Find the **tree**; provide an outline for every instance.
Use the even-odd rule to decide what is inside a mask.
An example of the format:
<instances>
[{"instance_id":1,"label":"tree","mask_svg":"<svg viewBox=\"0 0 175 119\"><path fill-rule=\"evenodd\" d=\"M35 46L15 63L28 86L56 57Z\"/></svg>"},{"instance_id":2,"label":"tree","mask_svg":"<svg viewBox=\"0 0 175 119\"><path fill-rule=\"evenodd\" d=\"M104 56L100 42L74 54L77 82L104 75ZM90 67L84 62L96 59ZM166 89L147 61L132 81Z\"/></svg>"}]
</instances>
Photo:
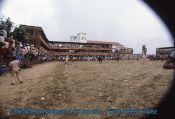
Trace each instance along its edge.
<instances>
[{"instance_id":1,"label":"tree","mask_svg":"<svg viewBox=\"0 0 175 119\"><path fill-rule=\"evenodd\" d=\"M16 39L20 42L22 42L22 44L27 43L27 33L20 27L18 27L16 26L12 33L12 34L14 38L15 39Z\"/></svg>"},{"instance_id":2,"label":"tree","mask_svg":"<svg viewBox=\"0 0 175 119\"><path fill-rule=\"evenodd\" d=\"M11 21L10 17L7 18L3 17L1 18L0 19L0 30L6 30L7 32L7 36L8 38L11 34L11 32L13 28L13 24L15 24Z\"/></svg>"}]
</instances>

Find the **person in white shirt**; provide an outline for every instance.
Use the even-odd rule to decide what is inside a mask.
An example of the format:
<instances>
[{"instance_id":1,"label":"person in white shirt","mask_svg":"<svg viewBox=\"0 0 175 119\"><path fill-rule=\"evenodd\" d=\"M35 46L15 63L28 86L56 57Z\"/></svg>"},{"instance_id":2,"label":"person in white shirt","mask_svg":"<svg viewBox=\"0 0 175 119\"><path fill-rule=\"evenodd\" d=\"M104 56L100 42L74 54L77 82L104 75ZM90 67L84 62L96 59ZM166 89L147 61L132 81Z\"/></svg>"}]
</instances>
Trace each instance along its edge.
<instances>
[{"instance_id":1,"label":"person in white shirt","mask_svg":"<svg viewBox=\"0 0 175 119\"><path fill-rule=\"evenodd\" d=\"M66 55L64 65L67 64L69 64L69 57L67 56Z\"/></svg>"},{"instance_id":2,"label":"person in white shirt","mask_svg":"<svg viewBox=\"0 0 175 119\"><path fill-rule=\"evenodd\" d=\"M20 65L19 67L20 63L17 59L16 61L16 57L13 57L13 61L10 62L10 66L11 76L11 85L14 85L15 84L14 75L16 74L17 78L21 84L22 82L23 84L23 81L19 76Z\"/></svg>"}]
</instances>

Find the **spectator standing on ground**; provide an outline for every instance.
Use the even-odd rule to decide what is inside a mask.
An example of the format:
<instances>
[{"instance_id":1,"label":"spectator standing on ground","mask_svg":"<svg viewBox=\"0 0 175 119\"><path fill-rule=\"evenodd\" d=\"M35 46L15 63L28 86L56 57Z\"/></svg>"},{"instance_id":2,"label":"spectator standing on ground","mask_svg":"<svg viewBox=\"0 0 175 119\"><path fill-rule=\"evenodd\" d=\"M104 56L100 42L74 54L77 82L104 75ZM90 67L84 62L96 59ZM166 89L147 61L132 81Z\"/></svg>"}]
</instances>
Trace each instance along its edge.
<instances>
[{"instance_id":1,"label":"spectator standing on ground","mask_svg":"<svg viewBox=\"0 0 175 119\"><path fill-rule=\"evenodd\" d=\"M120 62L119 61L120 57L118 53L116 56L116 61Z\"/></svg>"},{"instance_id":2,"label":"spectator standing on ground","mask_svg":"<svg viewBox=\"0 0 175 119\"><path fill-rule=\"evenodd\" d=\"M175 69L175 51L172 51L170 55L167 59L163 66L164 69Z\"/></svg>"},{"instance_id":3,"label":"spectator standing on ground","mask_svg":"<svg viewBox=\"0 0 175 119\"><path fill-rule=\"evenodd\" d=\"M64 65L69 64L69 57L67 56L66 55Z\"/></svg>"},{"instance_id":4,"label":"spectator standing on ground","mask_svg":"<svg viewBox=\"0 0 175 119\"><path fill-rule=\"evenodd\" d=\"M98 58L99 63L102 63L102 57L100 55Z\"/></svg>"},{"instance_id":5,"label":"spectator standing on ground","mask_svg":"<svg viewBox=\"0 0 175 119\"><path fill-rule=\"evenodd\" d=\"M137 54L137 62L139 60L139 56Z\"/></svg>"},{"instance_id":6,"label":"spectator standing on ground","mask_svg":"<svg viewBox=\"0 0 175 119\"><path fill-rule=\"evenodd\" d=\"M21 49L23 59L25 59L25 54L26 56L27 51L23 46Z\"/></svg>"},{"instance_id":7,"label":"spectator standing on ground","mask_svg":"<svg viewBox=\"0 0 175 119\"><path fill-rule=\"evenodd\" d=\"M23 58L22 53L22 49L20 45L20 43L18 43L17 46L17 55L16 56L19 62L20 61L21 62Z\"/></svg>"},{"instance_id":8,"label":"spectator standing on ground","mask_svg":"<svg viewBox=\"0 0 175 119\"><path fill-rule=\"evenodd\" d=\"M11 71L10 69L11 73L11 85L14 85L15 83L14 76L16 73L17 78L21 84L22 82L23 84L23 80L19 77L20 63L18 60L17 61L15 57L13 57L13 61L10 62L10 67Z\"/></svg>"}]
</instances>

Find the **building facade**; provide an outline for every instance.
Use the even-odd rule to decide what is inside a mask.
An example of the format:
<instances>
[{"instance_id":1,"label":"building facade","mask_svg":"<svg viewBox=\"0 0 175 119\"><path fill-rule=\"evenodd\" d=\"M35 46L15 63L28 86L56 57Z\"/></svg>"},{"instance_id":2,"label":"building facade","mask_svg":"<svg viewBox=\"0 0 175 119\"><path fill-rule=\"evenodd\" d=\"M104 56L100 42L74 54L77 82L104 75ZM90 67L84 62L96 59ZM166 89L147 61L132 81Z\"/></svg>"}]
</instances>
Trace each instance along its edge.
<instances>
[{"instance_id":1,"label":"building facade","mask_svg":"<svg viewBox=\"0 0 175 119\"><path fill-rule=\"evenodd\" d=\"M175 47L164 47L160 48L156 48L156 56L158 57L163 56L164 57L168 57L173 50L175 50Z\"/></svg>"},{"instance_id":2,"label":"building facade","mask_svg":"<svg viewBox=\"0 0 175 119\"><path fill-rule=\"evenodd\" d=\"M41 28L43 27L32 26L24 25L20 25L20 29L21 27L27 34L28 39L29 39L28 41L29 43L34 45L38 48L46 49L47 50L49 49L48 40L45 34L43 29Z\"/></svg>"},{"instance_id":3,"label":"building facade","mask_svg":"<svg viewBox=\"0 0 175 119\"><path fill-rule=\"evenodd\" d=\"M122 44L115 42L108 42L91 40L87 40L87 33L79 33L75 36L71 36L70 38L70 42L53 41L49 41L46 36L42 28L43 27L32 26L24 25L20 25L20 27L24 29L28 35L30 44L34 44L37 47L41 47L46 50L51 54L59 56L62 55L72 55L91 56L97 56L102 55L104 56L116 54L132 54L133 52L132 48L127 48L122 45Z\"/></svg>"}]
</instances>

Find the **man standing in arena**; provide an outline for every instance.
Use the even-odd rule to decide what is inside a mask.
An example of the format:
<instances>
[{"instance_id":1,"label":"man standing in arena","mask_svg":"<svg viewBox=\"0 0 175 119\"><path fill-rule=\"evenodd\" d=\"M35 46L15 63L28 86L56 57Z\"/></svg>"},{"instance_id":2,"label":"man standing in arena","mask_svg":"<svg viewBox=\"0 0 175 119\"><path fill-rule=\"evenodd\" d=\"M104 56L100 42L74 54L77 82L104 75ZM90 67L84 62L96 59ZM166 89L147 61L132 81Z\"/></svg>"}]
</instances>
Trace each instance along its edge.
<instances>
[{"instance_id":1,"label":"man standing in arena","mask_svg":"<svg viewBox=\"0 0 175 119\"><path fill-rule=\"evenodd\" d=\"M69 57L67 55L65 58L64 65L69 64Z\"/></svg>"},{"instance_id":2,"label":"man standing in arena","mask_svg":"<svg viewBox=\"0 0 175 119\"><path fill-rule=\"evenodd\" d=\"M19 67L20 63L17 59L16 61L16 57L13 57L13 61L10 62L10 66L11 76L11 85L14 85L15 84L14 75L16 74L17 78L21 84L22 82L23 84L23 81L19 76L20 65Z\"/></svg>"}]
</instances>

